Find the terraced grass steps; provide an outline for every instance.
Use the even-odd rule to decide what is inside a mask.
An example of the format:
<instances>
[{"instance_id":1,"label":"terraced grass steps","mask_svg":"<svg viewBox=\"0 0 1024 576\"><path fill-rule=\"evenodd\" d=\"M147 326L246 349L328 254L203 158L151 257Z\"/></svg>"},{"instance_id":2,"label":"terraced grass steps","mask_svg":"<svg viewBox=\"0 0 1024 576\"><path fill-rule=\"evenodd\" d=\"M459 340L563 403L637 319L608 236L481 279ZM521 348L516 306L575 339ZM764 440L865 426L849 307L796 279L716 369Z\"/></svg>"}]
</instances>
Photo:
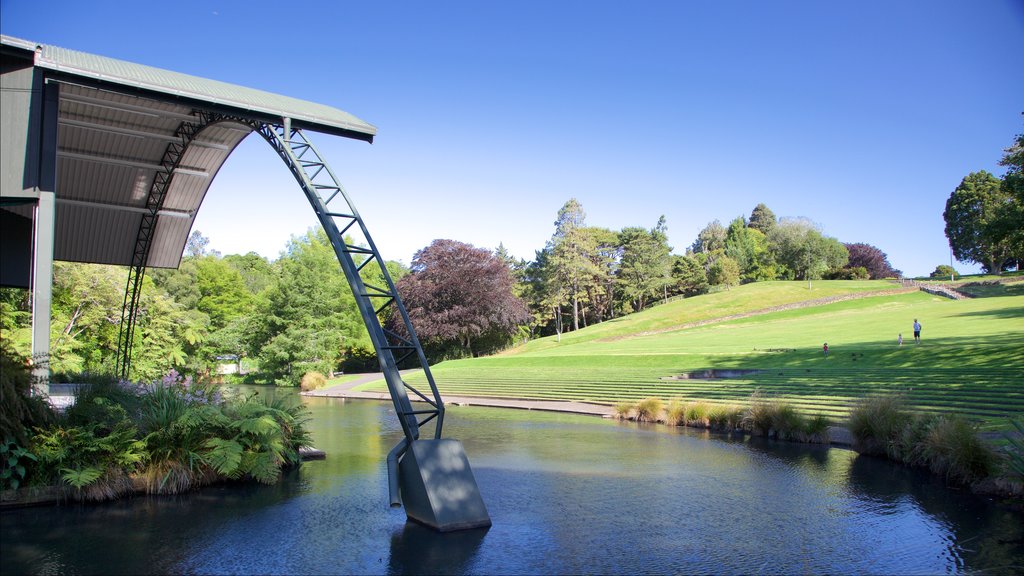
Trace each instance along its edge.
<instances>
[{"instance_id":1,"label":"terraced grass steps","mask_svg":"<svg viewBox=\"0 0 1024 576\"><path fill-rule=\"evenodd\" d=\"M835 420L844 419L853 405L866 396L899 394L909 409L939 414L960 414L972 419L985 430L1007 430L1008 418L1024 414L1024 281L1010 281L980 291L982 297L956 301L920 292L891 293L892 285L882 282L816 282L810 292L804 283L777 282L752 284L729 291L673 302L569 334L541 339L499 356L443 362L431 368L442 395L522 399L582 401L609 405L649 398L747 406L754 391L788 402L805 413L822 413ZM678 378L689 372L715 369L758 370L740 377L720 379ZM924 324L923 342L915 346L909 328L916 317ZM413 385L423 383L421 374L407 377ZM822 342L830 342L828 359L821 352ZM904 346L896 346L896 335L903 333ZM771 305L779 308L773 312L763 311ZM382 383L372 388L384 392Z\"/></svg>"}]
</instances>

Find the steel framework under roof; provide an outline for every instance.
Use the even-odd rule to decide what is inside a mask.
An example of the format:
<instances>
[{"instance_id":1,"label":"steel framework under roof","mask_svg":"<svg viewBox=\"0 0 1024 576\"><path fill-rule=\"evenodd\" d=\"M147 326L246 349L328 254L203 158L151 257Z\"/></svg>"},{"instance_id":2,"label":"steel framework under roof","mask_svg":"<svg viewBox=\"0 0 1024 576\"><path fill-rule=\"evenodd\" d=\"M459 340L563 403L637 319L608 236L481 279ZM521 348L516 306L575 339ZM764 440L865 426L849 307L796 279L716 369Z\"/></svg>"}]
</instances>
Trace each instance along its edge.
<instances>
[{"instance_id":1,"label":"steel framework under roof","mask_svg":"<svg viewBox=\"0 0 1024 576\"><path fill-rule=\"evenodd\" d=\"M30 66L35 82L29 86L14 85L14 76L4 73L3 100L16 99L19 91L40 89L40 83L57 87L57 123L54 258L60 260L133 266L138 233L151 206L147 204L155 180L165 168L164 158L169 146L181 141L181 125L195 122L202 113L277 124L287 117L298 128L372 142L377 128L340 109L222 82L0 35L5 70ZM205 128L185 145L162 197L144 265L148 267L177 267L197 212L217 172L234 149L253 129L250 123L219 122ZM18 213L9 198L22 195L4 179L5 210ZM5 155L12 151L5 138Z\"/></svg>"}]
</instances>

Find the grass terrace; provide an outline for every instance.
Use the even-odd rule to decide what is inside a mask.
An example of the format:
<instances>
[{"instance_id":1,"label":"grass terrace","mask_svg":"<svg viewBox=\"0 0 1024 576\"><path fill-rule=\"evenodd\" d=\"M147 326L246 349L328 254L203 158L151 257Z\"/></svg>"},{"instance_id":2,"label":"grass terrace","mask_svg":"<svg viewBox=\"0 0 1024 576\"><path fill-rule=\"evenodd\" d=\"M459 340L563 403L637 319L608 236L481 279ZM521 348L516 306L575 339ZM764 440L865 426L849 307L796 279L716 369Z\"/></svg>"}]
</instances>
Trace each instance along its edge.
<instances>
[{"instance_id":1,"label":"grass terrace","mask_svg":"<svg viewBox=\"0 0 1024 576\"><path fill-rule=\"evenodd\" d=\"M747 285L732 290L668 303L645 311L568 334L537 340L500 356L444 362L432 368L442 395L584 401L612 405L651 397L747 406L754 390L783 399L806 414L823 414L834 420L844 420L857 400L866 396L900 394L909 410L962 415L979 424L982 430L1007 430L1007 418L1024 413L1024 281L982 286L974 299L955 301L917 291L904 291L889 282L815 282L811 291L803 282L775 282ZM759 371L738 378L707 379L682 377L693 371L726 369ZM915 317L923 323L922 344L914 345L911 326ZM422 384L422 375L411 375L410 383ZM822 343L829 342L829 357L823 357ZM381 382L362 389L386 390ZM897 346L897 334L903 333L903 346Z\"/></svg>"}]
</instances>

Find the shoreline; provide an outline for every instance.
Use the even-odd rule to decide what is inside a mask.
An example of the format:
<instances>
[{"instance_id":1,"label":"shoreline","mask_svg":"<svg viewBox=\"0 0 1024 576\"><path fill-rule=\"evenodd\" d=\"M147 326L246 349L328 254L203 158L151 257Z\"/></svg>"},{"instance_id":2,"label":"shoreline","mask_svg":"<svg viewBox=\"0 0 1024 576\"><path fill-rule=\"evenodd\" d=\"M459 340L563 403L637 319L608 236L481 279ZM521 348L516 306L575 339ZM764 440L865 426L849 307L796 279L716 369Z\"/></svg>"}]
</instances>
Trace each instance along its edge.
<instances>
[{"instance_id":1,"label":"shoreline","mask_svg":"<svg viewBox=\"0 0 1024 576\"><path fill-rule=\"evenodd\" d=\"M610 418L614 417L616 412L613 406L601 404L576 401L536 400L495 397L442 396L442 400L447 404L458 406L474 406L557 412ZM365 392L352 390L357 386L382 379L384 375L379 373L366 375L353 381L335 385L330 387L309 391L301 392L301 396L312 397L391 401L390 394L385 392ZM829 445L847 449L852 448L853 441L852 435L847 428L839 426L829 426ZM411 401L422 403L421 399L410 396Z\"/></svg>"}]
</instances>

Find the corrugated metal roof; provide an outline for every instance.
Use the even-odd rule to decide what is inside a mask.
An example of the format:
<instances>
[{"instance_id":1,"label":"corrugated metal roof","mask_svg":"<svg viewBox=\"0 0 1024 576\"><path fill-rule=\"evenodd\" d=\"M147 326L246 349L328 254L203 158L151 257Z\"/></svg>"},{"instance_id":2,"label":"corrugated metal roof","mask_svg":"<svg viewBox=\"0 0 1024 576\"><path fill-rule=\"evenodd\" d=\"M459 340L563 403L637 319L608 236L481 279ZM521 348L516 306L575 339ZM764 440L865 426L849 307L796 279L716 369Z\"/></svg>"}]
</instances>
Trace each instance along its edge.
<instances>
[{"instance_id":1,"label":"corrugated metal roof","mask_svg":"<svg viewBox=\"0 0 1024 576\"><path fill-rule=\"evenodd\" d=\"M265 122L279 123L284 116L292 119L295 127L371 141L377 129L349 114L335 108L229 84L0 35L3 48L14 48L21 59L33 55L34 65L59 83L56 210L54 257L60 260L131 265L139 228L156 175L170 143L180 141L176 135L184 122L197 123L194 110L205 110ZM222 121L204 127L183 151L169 184L159 213L147 264L154 267L177 267L197 212L214 178L235 147L253 131L251 126L232 121Z\"/></svg>"},{"instance_id":2,"label":"corrugated metal roof","mask_svg":"<svg viewBox=\"0 0 1024 576\"><path fill-rule=\"evenodd\" d=\"M333 128L352 133L344 135L371 141L376 132L375 127L344 111L330 106L218 81L54 46L35 43L7 36L0 36L0 40L5 44L36 51L35 66L76 76L191 100L196 100L234 109L240 113L253 112L278 118L285 117L307 124L309 129L337 133Z\"/></svg>"}]
</instances>

